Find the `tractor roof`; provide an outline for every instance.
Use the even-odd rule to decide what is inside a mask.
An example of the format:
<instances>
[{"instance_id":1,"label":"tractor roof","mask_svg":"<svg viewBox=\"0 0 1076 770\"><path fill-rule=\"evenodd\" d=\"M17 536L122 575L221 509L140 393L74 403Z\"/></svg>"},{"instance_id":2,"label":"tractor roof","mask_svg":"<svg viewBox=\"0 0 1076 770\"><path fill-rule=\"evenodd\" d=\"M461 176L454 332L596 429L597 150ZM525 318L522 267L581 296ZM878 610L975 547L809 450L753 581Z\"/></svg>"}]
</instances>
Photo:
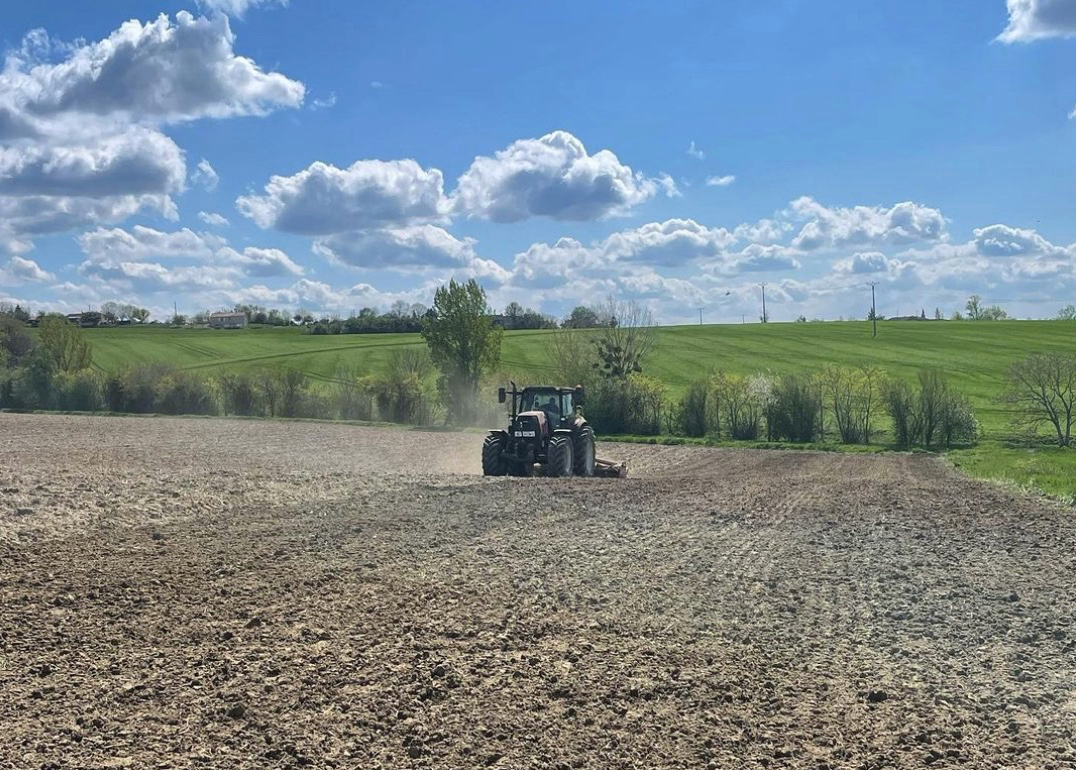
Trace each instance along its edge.
<instances>
[{"instance_id":1,"label":"tractor roof","mask_svg":"<svg viewBox=\"0 0 1076 770\"><path fill-rule=\"evenodd\" d=\"M555 392L561 394L573 393L576 391L576 387L561 386L528 386L523 389L523 392Z\"/></svg>"}]
</instances>

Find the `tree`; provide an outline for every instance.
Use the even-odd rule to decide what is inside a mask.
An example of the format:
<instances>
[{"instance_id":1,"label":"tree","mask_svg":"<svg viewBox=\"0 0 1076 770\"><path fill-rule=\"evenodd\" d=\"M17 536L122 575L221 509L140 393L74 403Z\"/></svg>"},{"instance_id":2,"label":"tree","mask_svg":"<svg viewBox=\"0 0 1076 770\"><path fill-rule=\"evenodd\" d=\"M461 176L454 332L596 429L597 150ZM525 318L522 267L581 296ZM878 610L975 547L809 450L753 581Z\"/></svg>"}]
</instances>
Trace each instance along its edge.
<instances>
[{"instance_id":1,"label":"tree","mask_svg":"<svg viewBox=\"0 0 1076 770\"><path fill-rule=\"evenodd\" d=\"M655 341L656 333L650 311L633 301L620 302L610 298L597 308L597 315L603 321L602 330L596 341L598 357L597 368L603 376L613 379L623 379L634 373L642 372L642 361Z\"/></svg>"},{"instance_id":2,"label":"tree","mask_svg":"<svg viewBox=\"0 0 1076 770\"><path fill-rule=\"evenodd\" d=\"M992 305L982 310L981 320L1005 320L1009 317L1007 312L997 305Z\"/></svg>"},{"instance_id":3,"label":"tree","mask_svg":"<svg viewBox=\"0 0 1076 770\"><path fill-rule=\"evenodd\" d=\"M72 325L63 317L53 315L45 318L40 324L39 341L42 354L55 371L64 372L75 372L86 368L90 365L92 357L91 345L79 328Z\"/></svg>"},{"instance_id":4,"label":"tree","mask_svg":"<svg viewBox=\"0 0 1076 770\"><path fill-rule=\"evenodd\" d=\"M927 318L925 311L925 308L922 308L920 317L922 320L926 320Z\"/></svg>"},{"instance_id":5,"label":"tree","mask_svg":"<svg viewBox=\"0 0 1076 770\"><path fill-rule=\"evenodd\" d=\"M1076 305L1070 304L1060 310L1057 316L1056 320L1072 321L1076 321Z\"/></svg>"},{"instance_id":6,"label":"tree","mask_svg":"<svg viewBox=\"0 0 1076 770\"><path fill-rule=\"evenodd\" d=\"M967 318L970 320L982 320L984 316L981 301L981 297L978 295L972 295L968 300L965 307Z\"/></svg>"},{"instance_id":7,"label":"tree","mask_svg":"<svg viewBox=\"0 0 1076 770\"><path fill-rule=\"evenodd\" d=\"M13 305L8 302L0 302L0 315L11 317L20 322L25 323L29 322L31 318L30 313L18 304Z\"/></svg>"},{"instance_id":8,"label":"tree","mask_svg":"<svg viewBox=\"0 0 1076 770\"><path fill-rule=\"evenodd\" d=\"M937 320L943 320L943 316L941 311L940 310L937 306L934 312L934 319Z\"/></svg>"},{"instance_id":9,"label":"tree","mask_svg":"<svg viewBox=\"0 0 1076 770\"><path fill-rule=\"evenodd\" d=\"M1069 447L1072 443L1072 432L1076 411L1076 355L1048 354L1034 354L1011 365L1007 378L1007 388L1002 398L1016 409L1014 424L1036 430L1045 424L1053 428L1059 445Z\"/></svg>"},{"instance_id":10,"label":"tree","mask_svg":"<svg viewBox=\"0 0 1076 770\"><path fill-rule=\"evenodd\" d=\"M951 320L956 321L963 321L964 317L959 310L953 312L951 316Z\"/></svg>"},{"instance_id":11,"label":"tree","mask_svg":"<svg viewBox=\"0 0 1076 770\"><path fill-rule=\"evenodd\" d=\"M8 315L0 315L0 348L8 365L13 367L18 365L31 351L33 347L33 339L23 323Z\"/></svg>"},{"instance_id":12,"label":"tree","mask_svg":"<svg viewBox=\"0 0 1076 770\"><path fill-rule=\"evenodd\" d=\"M569 386L581 385L586 386L590 385L596 373L596 363L597 359L594 341L594 334L570 327L549 336L550 343L549 350L550 364L557 381Z\"/></svg>"},{"instance_id":13,"label":"tree","mask_svg":"<svg viewBox=\"0 0 1076 770\"><path fill-rule=\"evenodd\" d=\"M523 307L517 302L513 301L504 309L504 316L511 321L514 322L521 318L525 312Z\"/></svg>"},{"instance_id":14,"label":"tree","mask_svg":"<svg viewBox=\"0 0 1076 770\"><path fill-rule=\"evenodd\" d=\"M128 317L133 320L139 323L145 323L151 315L150 311L144 308L130 307L128 311Z\"/></svg>"},{"instance_id":15,"label":"tree","mask_svg":"<svg viewBox=\"0 0 1076 770\"><path fill-rule=\"evenodd\" d=\"M881 314L877 314L873 306L868 312L866 318L867 321L881 320L885 320L885 316Z\"/></svg>"},{"instance_id":16,"label":"tree","mask_svg":"<svg viewBox=\"0 0 1076 770\"><path fill-rule=\"evenodd\" d=\"M102 304L101 308L102 320L110 324L114 324L122 319L131 319L131 312L136 308L113 301L109 301Z\"/></svg>"},{"instance_id":17,"label":"tree","mask_svg":"<svg viewBox=\"0 0 1076 770\"><path fill-rule=\"evenodd\" d=\"M598 314L595 310L589 307L580 305L574 308L562 324L566 328L582 329L585 328L593 328L600 325Z\"/></svg>"},{"instance_id":18,"label":"tree","mask_svg":"<svg viewBox=\"0 0 1076 770\"><path fill-rule=\"evenodd\" d=\"M503 330L493 325L484 290L473 278L466 283L458 283L454 280L436 290L432 312L424 321L422 335L429 347L431 359L441 372L439 386L444 403L450 417L463 424L472 423L476 415L479 388L482 376L499 364Z\"/></svg>"}]
</instances>

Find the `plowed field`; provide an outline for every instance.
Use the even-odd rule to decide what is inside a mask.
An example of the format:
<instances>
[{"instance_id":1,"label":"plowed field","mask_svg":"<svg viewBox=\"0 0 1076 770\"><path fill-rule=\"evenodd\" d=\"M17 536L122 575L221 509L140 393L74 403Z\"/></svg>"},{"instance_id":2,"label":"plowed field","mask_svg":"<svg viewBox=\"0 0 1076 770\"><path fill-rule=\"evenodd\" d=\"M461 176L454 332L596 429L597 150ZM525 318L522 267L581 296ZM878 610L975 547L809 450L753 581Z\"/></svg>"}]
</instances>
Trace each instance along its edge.
<instances>
[{"instance_id":1,"label":"plowed field","mask_svg":"<svg viewBox=\"0 0 1076 770\"><path fill-rule=\"evenodd\" d=\"M1069 509L963 478L933 458L606 445L600 453L630 463L629 480L485 479L478 475L479 436L301 423L0 415L0 768L360 767L365 768L691 768L1074 767L1076 759L1076 515Z\"/></svg>"}]
</instances>

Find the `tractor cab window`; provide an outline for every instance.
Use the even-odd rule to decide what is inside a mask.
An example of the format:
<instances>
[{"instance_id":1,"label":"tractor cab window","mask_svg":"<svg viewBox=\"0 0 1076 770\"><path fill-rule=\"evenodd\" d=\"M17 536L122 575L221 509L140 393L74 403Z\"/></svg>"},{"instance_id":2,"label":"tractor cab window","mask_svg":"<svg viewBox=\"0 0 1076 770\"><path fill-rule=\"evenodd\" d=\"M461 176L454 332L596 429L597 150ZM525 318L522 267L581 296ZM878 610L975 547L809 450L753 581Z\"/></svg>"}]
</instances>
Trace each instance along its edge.
<instances>
[{"instance_id":1,"label":"tractor cab window","mask_svg":"<svg viewBox=\"0 0 1076 770\"><path fill-rule=\"evenodd\" d=\"M572 403L570 397L563 397L555 392L534 392L523 399L521 411L543 411L549 420L558 421L563 415L572 413ZM562 399L563 405L568 411L562 411Z\"/></svg>"}]
</instances>

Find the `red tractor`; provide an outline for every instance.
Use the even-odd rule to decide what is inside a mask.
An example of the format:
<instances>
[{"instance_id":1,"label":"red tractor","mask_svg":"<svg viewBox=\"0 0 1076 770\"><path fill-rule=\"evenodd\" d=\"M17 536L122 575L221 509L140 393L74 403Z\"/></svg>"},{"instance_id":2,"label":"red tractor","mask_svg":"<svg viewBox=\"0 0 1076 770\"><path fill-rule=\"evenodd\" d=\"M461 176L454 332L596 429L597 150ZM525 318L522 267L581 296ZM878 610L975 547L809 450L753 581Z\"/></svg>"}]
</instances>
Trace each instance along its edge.
<instances>
[{"instance_id":1,"label":"red tractor","mask_svg":"<svg viewBox=\"0 0 1076 770\"><path fill-rule=\"evenodd\" d=\"M483 474L489 476L532 476L539 465L543 475L552 477L585 476L626 477L626 465L597 459L593 431L580 410L585 401L584 387L530 386L519 391L513 381L511 389L499 388L498 401L503 404L511 398L509 429L491 430L484 441L482 452Z\"/></svg>"}]
</instances>

